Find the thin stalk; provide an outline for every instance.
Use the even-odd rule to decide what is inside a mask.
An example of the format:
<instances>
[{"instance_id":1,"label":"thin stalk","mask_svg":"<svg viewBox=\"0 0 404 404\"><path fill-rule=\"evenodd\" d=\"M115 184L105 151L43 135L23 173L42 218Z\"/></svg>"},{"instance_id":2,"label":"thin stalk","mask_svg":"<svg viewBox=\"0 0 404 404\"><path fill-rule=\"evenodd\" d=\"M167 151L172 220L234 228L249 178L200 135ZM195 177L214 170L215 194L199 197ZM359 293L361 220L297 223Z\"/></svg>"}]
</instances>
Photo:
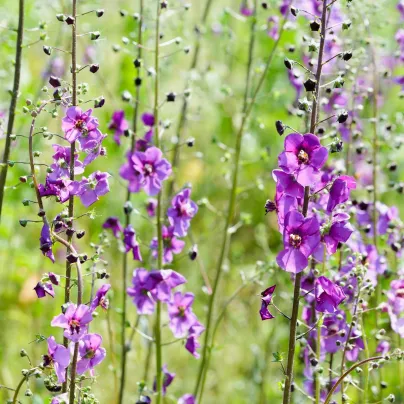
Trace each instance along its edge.
<instances>
[{"instance_id":1,"label":"thin stalk","mask_svg":"<svg viewBox=\"0 0 404 404\"><path fill-rule=\"evenodd\" d=\"M327 389L329 392L332 386L333 374L333 364L334 354L332 353L330 354L329 367L329 374L328 389Z\"/></svg>"},{"instance_id":2,"label":"thin stalk","mask_svg":"<svg viewBox=\"0 0 404 404\"><path fill-rule=\"evenodd\" d=\"M159 118L159 58L160 24L160 13L161 15L160 1L157 1L156 20L155 47L155 72L154 103L155 133L155 139L156 147L160 148ZM156 349L156 391L157 395L156 400L157 404L161 404L162 394L162 357L161 334L161 302L157 300L155 327L154 333ZM161 220L162 206L162 194L163 190L161 189L157 197L157 206L156 211L157 221L157 240L158 248L157 267L160 271L163 266L162 261L163 253Z\"/></svg>"},{"instance_id":3,"label":"thin stalk","mask_svg":"<svg viewBox=\"0 0 404 404\"><path fill-rule=\"evenodd\" d=\"M11 136L14 124L16 107L18 97L21 71L22 47L24 28L24 0L19 0L19 16L17 33L16 50L13 91L10 103L7 128L6 137L2 161L2 166L0 174L0 222L1 218L4 196L6 179L7 178L8 166L7 161L9 160L11 145Z\"/></svg>"},{"instance_id":4,"label":"thin stalk","mask_svg":"<svg viewBox=\"0 0 404 404\"><path fill-rule=\"evenodd\" d=\"M364 373L364 378L363 395L364 403L368 403L368 397L369 377L369 368L365 366ZM363 338L364 347L364 351L366 358L369 358L369 351L368 344L365 333L364 323L363 318L363 313L361 319L361 321Z\"/></svg>"},{"instance_id":5,"label":"thin stalk","mask_svg":"<svg viewBox=\"0 0 404 404\"><path fill-rule=\"evenodd\" d=\"M188 108L188 97L184 96L177 128L177 142L173 150L172 159L172 169L174 170L178 166L183 135L185 127ZM190 67L189 72L195 69L198 63L201 47L201 34L198 33L195 41L194 48L193 58ZM210 9L213 2L212 0L207 0L205 6L201 21L202 26L206 24L207 18L209 14ZM168 195L171 196L173 192L174 182L174 178L169 185L168 191ZM187 90L190 84L190 75L189 73L185 83L184 91Z\"/></svg>"},{"instance_id":6,"label":"thin stalk","mask_svg":"<svg viewBox=\"0 0 404 404\"><path fill-rule=\"evenodd\" d=\"M14 393L12 404L17 404L18 402L18 395L20 390L24 383L27 379L27 378L28 377L24 376L19 383Z\"/></svg>"},{"instance_id":7,"label":"thin stalk","mask_svg":"<svg viewBox=\"0 0 404 404\"><path fill-rule=\"evenodd\" d=\"M209 297L208 309L205 334L203 350L197 380L194 391L194 396L197 397L200 389L207 361L207 357L211 354L209 344L215 298L221 278L223 268L223 264L227 249L229 233L228 230L230 228L233 219L238 181L239 167L239 163L241 151L241 143L243 136L245 127L258 95L262 87L272 62L275 53L280 41L288 16L288 12L284 17L279 33L278 39L276 40L267 60L264 70L250 101L245 97L247 104L243 106L243 118L238 132L236 138L236 145L234 157L234 170L232 176L232 185L227 212L226 221L222 238L221 248L216 267L216 273L212 293ZM248 95L249 89L247 85L245 90ZM250 39L250 49L253 43Z\"/></svg>"},{"instance_id":8,"label":"thin stalk","mask_svg":"<svg viewBox=\"0 0 404 404\"><path fill-rule=\"evenodd\" d=\"M320 363L321 349L321 334L322 318L321 318L318 325L317 330L316 352L317 359ZM320 404L321 385L320 380L320 373L316 372L316 378L315 389L316 387L315 402L316 404Z\"/></svg>"},{"instance_id":9,"label":"thin stalk","mask_svg":"<svg viewBox=\"0 0 404 404\"><path fill-rule=\"evenodd\" d=\"M121 336L121 373L119 395L119 404L123 403L126 378L126 362L128 350L127 348L126 337L127 309L127 298L126 291L127 287L128 257L126 252L123 256L122 277L122 287L123 291L122 302ZM132 153L135 149L137 131L140 99L140 86L136 86L136 95L133 113L133 120L132 125L133 132L131 138L131 144L130 149ZM140 8L139 12L140 16L138 30L138 43L142 45L143 14L143 0L140 0ZM126 228L131 222L130 213L126 213L125 226ZM140 60L142 56L142 47L138 46L137 58ZM126 201L130 201L131 197L131 193L128 186L126 197ZM141 66L137 70L137 78L140 78Z\"/></svg>"},{"instance_id":10,"label":"thin stalk","mask_svg":"<svg viewBox=\"0 0 404 404\"><path fill-rule=\"evenodd\" d=\"M355 364L344 373L337 381L333 386L329 392L324 402L324 404L329 404L333 394L337 388L349 374L357 368L369 362L376 361L384 358L382 357L384 356L376 356L378 357L373 357L365 359ZM366 400L362 402L366 403Z\"/></svg>"},{"instance_id":11,"label":"thin stalk","mask_svg":"<svg viewBox=\"0 0 404 404\"><path fill-rule=\"evenodd\" d=\"M291 389L293 381L294 360L296 344L296 335L297 321L299 310L299 301L301 282L303 271L295 275L294 292L292 314L292 318L290 328L288 354L288 358L286 376L283 399L283 404L289 404L291 401ZM323 6L321 20L321 24L320 43L316 74L315 76L317 84L313 98L313 103L310 124L310 132L314 134L315 127L317 122L321 81L321 76L323 64L323 56L326 36L327 14L327 4L326 0L323 0ZM305 191L303 205L303 216L307 215L308 206L310 195L310 191L309 187L305 187Z\"/></svg>"}]
</instances>

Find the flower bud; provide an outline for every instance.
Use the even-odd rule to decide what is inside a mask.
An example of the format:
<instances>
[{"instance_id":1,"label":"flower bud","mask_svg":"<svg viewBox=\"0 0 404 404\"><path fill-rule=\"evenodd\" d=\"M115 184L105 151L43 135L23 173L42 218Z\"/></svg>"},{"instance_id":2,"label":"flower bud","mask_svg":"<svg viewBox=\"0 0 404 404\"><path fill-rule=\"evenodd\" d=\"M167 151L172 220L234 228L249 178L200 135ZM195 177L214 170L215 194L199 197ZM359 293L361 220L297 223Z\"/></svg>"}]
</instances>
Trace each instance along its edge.
<instances>
[{"instance_id":1,"label":"flower bud","mask_svg":"<svg viewBox=\"0 0 404 404\"><path fill-rule=\"evenodd\" d=\"M70 25L74 24L75 20L72 16L68 16L65 18L65 22L69 25Z\"/></svg>"},{"instance_id":2,"label":"flower bud","mask_svg":"<svg viewBox=\"0 0 404 404\"><path fill-rule=\"evenodd\" d=\"M96 16L99 18L103 16L104 14L104 9L99 9L97 10L96 11Z\"/></svg>"},{"instance_id":3,"label":"flower bud","mask_svg":"<svg viewBox=\"0 0 404 404\"><path fill-rule=\"evenodd\" d=\"M99 39L100 35L101 35L99 31L92 31L94 32L90 32L90 38L91 40L95 40Z\"/></svg>"},{"instance_id":4,"label":"flower bud","mask_svg":"<svg viewBox=\"0 0 404 404\"><path fill-rule=\"evenodd\" d=\"M99 69L99 64L92 64L89 69L91 73L96 73Z\"/></svg>"},{"instance_id":5,"label":"flower bud","mask_svg":"<svg viewBox=\"0 0 404 404\"><path fill-rule=\"evenodd\" d=\"M49 56L49 54L50 56L52 52L52 48L49 46L43 46L43 50L45 54Z\"/></svg>"}]
</instances>

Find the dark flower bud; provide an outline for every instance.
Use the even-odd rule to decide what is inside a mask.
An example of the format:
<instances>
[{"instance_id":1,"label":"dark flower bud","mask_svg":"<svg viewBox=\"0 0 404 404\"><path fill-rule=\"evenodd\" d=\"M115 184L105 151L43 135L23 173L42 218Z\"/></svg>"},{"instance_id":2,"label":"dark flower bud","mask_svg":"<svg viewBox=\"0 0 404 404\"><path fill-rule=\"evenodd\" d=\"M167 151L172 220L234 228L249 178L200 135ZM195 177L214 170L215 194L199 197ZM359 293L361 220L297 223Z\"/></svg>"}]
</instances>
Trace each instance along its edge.
<instances>
[{"instance_id":1,"label":"dark flower bud","mask_svg":"<svg viewBox=\"0 0 404 404\"><path fill-rule=\"evenodd\" d=\"M119 12L122 18L123 17L124 17L128 14L126 10L121 9Z\"/></svg>"},{"instance_id":2,"label":"dark flower bud","mask_svg":"<svg viewBox=\"0 0 404 404\"><path fill-rule=\"evenodd\" d=\"M397 163L395 162L391 162L393 163L388 164L388 166L387 166L390 172L391 171L396 171L397 167Z\"/></svg>"},{"instance_id":3,"label":"dark flower bud","mask_svg":"<svg viewBox=\"0 0 404 404\"><path fill-rule=\"evenodd\" d=\"M195 142L195 139L193 138L191 138L187 140L187 146L189 147L193 147Z\"/></svg>"},{"instance_id":4,"label":"dark flower bud","mask_svg":"<svg viewBox=\"0 0 404 404\"><path fill-rule=\"evenodd\" d=\"M304 86L306 90L306 91L311 92L315 91L317 83L317 81L310 78L304 82Z\"/></svg>"},{"instance_id":5,"label":"dark flower bud","mask_svg":"<svg viewBox=\"0 0 404 404\"><path fill-rule=\"evenodd\" d=\"M287 58L284 59L284 64L287 69L290 70L292 69L293 65L293 61L292 61Z\"/></svg>"},{"instance_id":6,"label":"dark flower bud","mask_svg":"<svg viewBox=\"0 0 404 404\"><path fill-rule=\"evenodd\" d=\"M77 262L78 258L79 257L75 254L72 253L70 254L66 257L66 259L70 264L73 264Z\"/></svg>"},{"instance_id":7,"label":"dark flower bud","mask_svg":"<svg viewBox=\"0 0 404 404\"><path fill-rule=\"evenodd\" d=\"M262 2L261 5L264 9L267 9L268 8L268 4L266 2Z\"/></svg>"},{"instance_id":8,"label":"dark flower bud","mask_svg":"<svg viewBox=\"0 0 404 404\"><path fill-rule=\"evenodd\" d=\"M393 243L391 246L392 250L395 252L396 252L400 251L401 247L400 243Z\"/></svg>"},{"instance_id":9,"label":"dark flower bud","mask_svg":"<svg viewBox=\"0 0 404 404\"><path fill-rule=\"evenodd\" d=\"M91 73L96 73L99 69L99 64L92 64L89 69Z\"/></svg>"},{"instance_id":10,"label":"dark flower bud","mask_svg":"<svg viewBox=\"0 0 404 404\"><path fill-rule=\"evenodd\" d=\"M19 222L19 223L22 227L26 227L28 222L28 221L24 219L20 219Z\"/></svg>"},{"instance_id":11,"label":"dark flower bud","mask_svg":"<svg viewBox=\"0 0 404 404\"><path fill-rule=\"evenodd\" d=\"M20 357L24 357L28 356L28 355L25 349L21 349L20 352Z\"/></svg>"},{"instance_id":12,"label":"dark flower bud","mask_svg":"<svg viewBox=\"0 0 404 404\"><path fill-rule=\"evenodd\" d=\"M270 213L268 212L276 211L277 207L276 209L276 204L272 201L268 199L265 204L265 214Z\"/></svg>"},{"instance_id":13,"label":"dark flower bud","mask_svg":"<svg viewBox=\"0 0 404 404\"><path fill-rule=\"evenodd\" d=\"M41 209L38 211L38 216L40 217L44 217L46 213L45 210Z\"/></svg>"},{"instance_id":14,"label":"dark flower bud","mask_svg":"<svg viewBox=\"0 0 404 404\"><path fill-rule=\"evenodd\" d=\"M137 87L141 86L142 82L142 79L140 78L136 78L134 81L136 87Z\"/></svg>"},{"instance_id":15,"label":"dark flower bud","mask_svg":"<svg viewBox=\"0 0 404 404\"><path fill-rule=\"evenodd\" d=\"M333 153L338 153L342 151L343 149L343 142L341 139L337 138L331 143L330 148L330 152Z\"/></svg>"},{"instance_id":16,"label":"dark flower bud","mask_svg":"<svg viewBox=\"0 0 404 404\"><path fill-rule=\"evenodd\" d=\"M55 76L50 76L49 81L49 83L52 87L56 88L61 86L61 82L59 78Z\"/></svg>"},{"instance_id":17,"label":"dark flower bud","mask_svg":"<svg viewBox=\"0 0 404 404\"><path fill-rule=\"evenodd\" d=\"M400 183L396 185L396 189L398 193L402 194L404 190L404 184L402 183Z\"/></svg>"},{"instance_id":18,"label":"dark flower bud","mask_svg":"<svg viewBox=\"0 0 404 404\"><path fill-rule=\"evenodd\" d=\"M388 383L384 381L381 381L380 384L381 388L384 389L388 387Z\"/></svg>"},{"instance_id":19,"label":"dark flower bud","mask_svg":"<svg viewBox=\"0 0 404 404\"><path fill-rule=\"evenodd\" d=\"M70 25L74 24L75 20L72 16L68 16L65 18L65 22L69 25Z\"/></svg>"},{"instance_id":20,"label":"dark flower bud","mask_svg":"<svg viewBox=\"0 0 404 404\"><path fill-rule=\"evenodd\" d=\"M133 209L132 203L130 201L126 201L128 202L125 202L123 209L124 209L124 213L127 215L130 215L132 213Z\"/></svg>"},{"instance_id":21,"label":"dark flower bud","mask_svg":"<svg viewBox=\"0 0 404 404\"><path fill-rule=\"evenodd\" d=\"M100 35L101 35L99 31L95 31L90 33L90 38L91 40L95 40L99 39Z\"/></svg>"},{"instance_id":22,"label":"dark flower bud","mask_svg":"<svg viewBox=\"0 0 404 404\"><path fill-rule=\"evenodd\" d=\"M352 51L346 51L348 52L343 52L342 57L344 61L349 61L352 57L353 56Z\"/></svg>"},{"instance_id":23,"label":"dark flower bud","mask_svg":"<svg viewBox=\"0 0 404 404\"><path fill-rule=\"evenodd\" d=\"M79 256L80 262L81 264L85 263L88 259L88 258L87 254L82 254Z\"/></svg>"},{"instance_id":24,"label":"dark flower bud","mask_svg":"<svg viewBox=\"0 0 404 404\"><path fill-rule=\"evenodd\" d=\"M85 230L80 230L76 232L76 237L79 239L83 238L85 235Z\"/></svg>"},{"instance_id":25,"label":"dark flower bud","mask_svg":"<svg viewBox=\"0 0 404 404\"><path fill-rule=\"evenodd\" d=\"M176 98L176 93L172 92L171 92L166 95L167 99L167 102L174 102Z\"/></svg>"},{"instance_id":26,"label":"dark flower bud","mask_svg":"<svg viewBox=\"0 0 404 404\"><path fill-rule=\"evenodd\" d=\"M26 183L27 181L27 176L21 176L20 175L19 180L21 183Z\"/></svg>"},{"instance_id":27,"label":"dark flower bud","mask_svg":"<svg viewBox=\"0 0 404 404\"><path fill-rule=\"evenodd\" d=\"M58 21L63 22L65 21L66 17L64 14L57 14L56 17Z\"/></svg>"},{"instance_id":28,"label":"dark flower bud","mask_svg":"<svg viewBox=\"0 0 404 404\"><path fill-rule=\"evenodd\" d=\"M142 60L140 59L135 59L133 63L136 68L140 68L142 64Z\"/></svg>"},{"instance_id":29,"label":"dark flower bud","mask_svg":"<svg viewBox=\"0 0 404 404\"><path fill-rule=\"evenodd\" d=\"M296 17L299 11L297 8L293 7L291 7L290 10L291 14Z\"/></svg>"},{"instance_id":30,"label":"dark flower bud","mask_svg":"<svg viewBox=\"0 0 404 404\"><path fill-rule=\"evenodd\" d=\"M387 398L387 399L390 403L394 403L395 401L395 396L392 394L390 394Z\"/></svg>"},{"instance_id":31,"label":"dark flower bud","mask_svg":"<svg viewBox=\"0 0 404 404\"><path fill-rule=\"evenodd\" d=\"M70 237L74 235L75 231L73 228L69 228L67 229L66 230L66 235Z\"/></svg>"},{"instance_id":32,"label":"dark flower bud","mask_svg":"<svg viewBox=\"0 0 404 404\"><path fill-rule=\"evenodd\" d=\"M105 98L102 96L98 98L94 101L94 108L101 108L105 103Z\"/></svg>"},{"instance_id":33,"label":"dark flower bud","mask_svg":"<svg viewBox=\"0 0 404 404\"><path fill-rule=\"evenodd\" d=\"M343 123L347 121L348 117L348 112L346 111L341 111L338 115L337 119L339 123Z\"/></svg>"},{"instance_id":34,"label":"dark flower bud","mask_svg":"<svg viewBox=\"0 0 404 404\"><path fill-rule=\"evenodd\" d=\"M168 6L168 2L164 0L165 1L163 1L160 3L161 9L167 9Z\"/></svg>"},{"instance_id":35,"label":"dark flower bud","mask_svg":"<svg viewBox=\"0 0 404 404\"><path fill-rule=\"evenodd\" d=\"M99 18L103 16L104 14L104 9L99 9L97 10L96 11L96 16Z\"/></svg>"},{"instance_id":36,"label":"dark flower bud","mask_svg":"<svg viewBox=\"0 0 404 404\"><path fill-rule=\"evenodd\" d=\"M336 88L342 88L344 85L344 79L342 77L338 77L334 82L334 83L333 87Z\"/></svg>"},{"instance_id":37,"label":"dark flower bud","mask_svg":"<svg viewBox=\"0 0 404 404\"><path fill-rule=\"evenodd\" d=\"M313 21L310 23L310 27L311 31L315 32L319 31L320 25L317 21Z\"/></svg>"},{"instance_id":38,"label":"dark flower bud","mask_svg":"<svg viewBox=\"0 0 404 404\"><path fill-rule=\"evenodd\" d=\"M132 99L132 96L129 91L124 91L121 96L123 101L128 102Z\"/></svg>"},{"instance_id":39,"label":"dark flower bud","mask_svg":"<svg viewBox=\"0 0 404 404\"><path fill-rule=\"evenodd\" d=\"M43 46L43 50L45 54L49 56L49 54L50 56L52 52L52 48L49 46Z\"/></svg>"},{"instance_id":40,"label":"dark flower bud","mask_svg":"<svg viewBox=\"0 0 404 404\"><path fill-rule=\"evenodd\" d=\"M358 204L359 209L362 210L366 211L368 209L369 205L369 203L362 201Z\"/></svg>"},{"instance_id":41,"label":"dark flower bud","mask_svg":"<svg viewBox=\"0 0 404 404\"><path fill-rule=\"evenodd\" d=\"M278 134L282 136L284 133L286 128L282 121L278 120L277 120L275 124L276 129L278 133Z\"/></svg>"},{"instance_id":42,"label":"dark flower bud","mask_svg":"<svg viewBox=\"0 0 404 404\"><path fill-rule=\"evenodd\" d=\"M190 259L193 261L197 258L198 252L198 248L196 244L194 245L193 245L191 249L190 249L188 254Z\"/></svg>"},{"instance_id":43,"label":"dark flower bud","mask_svg":"<svg viewBox=\"0 0 404 404\"><path fill-rule=\"evenodd\" d=\"M310 364L313 366L317 366L318 362L319 361L315 358L311 358L313 359L310 359Z\"/></svg>"},{"instance_id":44,"label":"dark flower bud","mask_svg":"<svg viewBox=\"0 0 404 404\"><path fill-rule=\"evenodd\" d=\"M369 224L367 225L363 228L363 230L366 234L370 233L371 229L371 225Z\"/></svg>"},{"instance_id":45,"label":"dark flower bud","mask_svg":"<svg viewBox=\"0 0 404 404\"><path fill-rule=\"evenodd\" d=\"M129 136L130 138L131 133L130 129L126 129L124 132L124 136L128 138Z\"/></svg>"}]
</instances>

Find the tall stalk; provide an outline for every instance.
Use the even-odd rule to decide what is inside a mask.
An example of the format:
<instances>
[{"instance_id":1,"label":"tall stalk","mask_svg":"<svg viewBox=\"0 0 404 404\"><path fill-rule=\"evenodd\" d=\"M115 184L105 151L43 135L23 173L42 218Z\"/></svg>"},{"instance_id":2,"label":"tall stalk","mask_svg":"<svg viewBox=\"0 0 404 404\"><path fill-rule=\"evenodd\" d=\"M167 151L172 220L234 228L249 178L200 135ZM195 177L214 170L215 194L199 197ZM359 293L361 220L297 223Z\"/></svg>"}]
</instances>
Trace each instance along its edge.
<instances>
[{"instance_id":1,"label":"tall stalk","mask_svg":"<svg viewBox=\"0 0 404 404\"><path fill-rule=\"evenodd\" d=\"M8 169L8 162L10 154L11 142L11 136L14 124L16 107L18 97L21 71L22 47L24 28L24 0L19 0L19 15L16 46L16 53L14 73L14 81L12 94L10 103L6 136L6 140L3 153L0 176L0 222L1 220L2 210L4 198L5 186Z\"/></svg>"},{"instance_id":2,"label":"tall stalk","mask_svg":"<svg viewBox=\"0 0 404 404\"><path fill-rule=\"evenodd\" d=\"M71 65L72 79L72 105L77 106L77 69L76 65L77 55L77 0L72 0L72 19L73 17L72 32ZM66 260L66 270L65 297L64 301L66 305L70 300L71 276L71 270L72 264ZM75 166L74 167L75 161L74 157L75 151L75 142L72 142L70 149L70 180L74 181L75 176L74 172ZM68 214L71 220L74 218L74 197L72 194L69 199L68 210ZM72 241L73 234L69 234L67 237L68 244L66 253L67 257L71 252L70 246ZM63 393L67 391L67 376L66 378L66 382L63 383L62 389ZM63 345L67 348L69 344L69 340L65 337L63 339ZM75 370L72 363L71 371L75 373ZM78 349L77 345L77 354L75 349L75 355L77 358ZM73 388L73 401L74 399L74 386Z\"/></svg>"},{"instance_id":3,"label":"tall stalk","mask_svg":"<svg viewBox=\"0 0 404 404\"><path fill-rule=\"evenodd\" d=\"M160 1L157 1L156 20L155 47L155 76L154 99L155 139L156 148L160 148L159 119L159 58L160 24L160 13L161 15ZM161 302L157 300L155 327L154 336L155 334L156 356L156 390L157 394L156 403L160 404L162 395L162 357L161 334ZM163 265L162 261L163 257L162 232L161 222L162 202L163 187L158 194L157 199L157 206L156 211L158 255L157 260L157 267L160 271Z\"/></svg>"},{"instance_id":4,"label":"tall stalk","mask_svg":"<svg viewBox=\"0 0 404 404\"><path fill-rule=\"evenodd\" d=\"M295 275L295 278L292 313L290 327L288 354L288 358L283 399L283 404L289 404L291 401L291 387L293 382L294 362L296 343L296 334L300 295L301 281L303 275L303 271ZM316 86L314 94L310 124L310 133L314 134L318 118L319 101L323 60L324 49L327 30L327 1L323 0L323 6L321 18L321 26L319 51L316 74ZM306 217L307 213L310 194L310 188L305 186L305 192L304 197L302 214Z\"/></svg>"},{"instance_id":5,"label":"tall stalk","mask_svg":"<svg viewBox=\"0 0 404 404\"><path fill-rule=\"evenodd\" d=\"M126 376L126 360L128 351L126 341L127 304L127 295L126 295L128 271L128 254L124 252L123 256L122 279L122 289L123 294L122 299L121 339L121 373L119 395L119 404L123 404ZM138 124L140 93L140 86L137 84L136 89L135 103L133 113L132 130L130 150L132 154L135 149L136 139ZM140 16L138 30L138 35L137 42L140 46L137 47L137 56L138 60L141 60L142 54L142 40L143 18L143 0L140 0L140 8L139 12ZM131 223L131 216L128 210L125 213L125 228ZM126 201L129 202L131 198L131 193L128 186L126 197ZM137 69L137 78L140 79L141 65Z\"/></svg>"},{"instance_id":6,"label":"tall stalk","mask_svg":"<svg viewBox=\"0 0 404 404\"><path fill-rule=\"evenodd\" d=\"M183 132L185 128L187 112L188 110L188 98L184 96L181 109L177 130L177 142L173 149L172 158L172 169L175 170L179 163L179 161ZM198 63L201 47L201 35L198 33L195 41L193 57L191 63L189 71L190 72L195 69ZM213 2L212 0L207 0L205 6L203 14L201 20L201 25L204 26L207 20L211 6ZM174 178L169 182L168 193L169 197L173 192L174 182ZM184 90L188 89L190 82L190 74L188 74L185 84Z\"/></svg>"},{"instance_id":7,"label":"tall stalk","mask_svg":"<svg viewBox=\"0 0 404 404\"><path fill-rule=\"evenodd\" d=\"M249 49L249 58L247 71L246 86L244 100L244 104L242 109L243 115L239 130L236 136L236 143L234 159L234 167L232 175L232 186L230 192L226 220L223 232L220 252L216 267L216 273L212 290L212 294L209 296L208 309L204 342L201 361L194 391L194 396L203 395L202 381L209 365L212 344L210 340L210 336L215 299L222 274L223 264L226 254L229 238L229 230L233 220L238 182L239 166L242 140L247 122L259 93L265 80L281 38L288 17L288 13L285 15L279 31L279 35L267 59L264 70L259 80L256 88L250 101L248 95L250 91L250 81L252 58L252 53L255 39L254 34L256 25L256 10L256 6L251 27L251 33Z\"/></svg>"}]
</instances>

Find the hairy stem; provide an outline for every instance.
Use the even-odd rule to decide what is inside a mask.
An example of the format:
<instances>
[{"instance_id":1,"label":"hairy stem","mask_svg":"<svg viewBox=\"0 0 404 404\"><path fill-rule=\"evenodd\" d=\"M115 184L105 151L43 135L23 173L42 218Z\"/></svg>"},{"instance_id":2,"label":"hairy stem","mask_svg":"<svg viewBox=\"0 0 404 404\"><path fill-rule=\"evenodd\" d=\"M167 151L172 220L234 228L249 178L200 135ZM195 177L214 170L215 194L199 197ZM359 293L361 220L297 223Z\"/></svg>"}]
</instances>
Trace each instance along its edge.
<instances>
[{"instance_id":1,"label":"hairy stem","mask_svg":"<svg viewBox=\"0 0 404 404\"><path fill-rule=\"evenodd\" d=\"M16 53L14 73L14 79L13 90L9 110L5 145L3 155L0 176L0 222L1 220L2 210L4 198L5 186L8 169L8 162L10 154L11 142L11 136L14 124L16 107L18 97L21 71L22 47L24 28L24 0L19 0L19 15L16 46Z\"/></svg>"}]
</instances>

